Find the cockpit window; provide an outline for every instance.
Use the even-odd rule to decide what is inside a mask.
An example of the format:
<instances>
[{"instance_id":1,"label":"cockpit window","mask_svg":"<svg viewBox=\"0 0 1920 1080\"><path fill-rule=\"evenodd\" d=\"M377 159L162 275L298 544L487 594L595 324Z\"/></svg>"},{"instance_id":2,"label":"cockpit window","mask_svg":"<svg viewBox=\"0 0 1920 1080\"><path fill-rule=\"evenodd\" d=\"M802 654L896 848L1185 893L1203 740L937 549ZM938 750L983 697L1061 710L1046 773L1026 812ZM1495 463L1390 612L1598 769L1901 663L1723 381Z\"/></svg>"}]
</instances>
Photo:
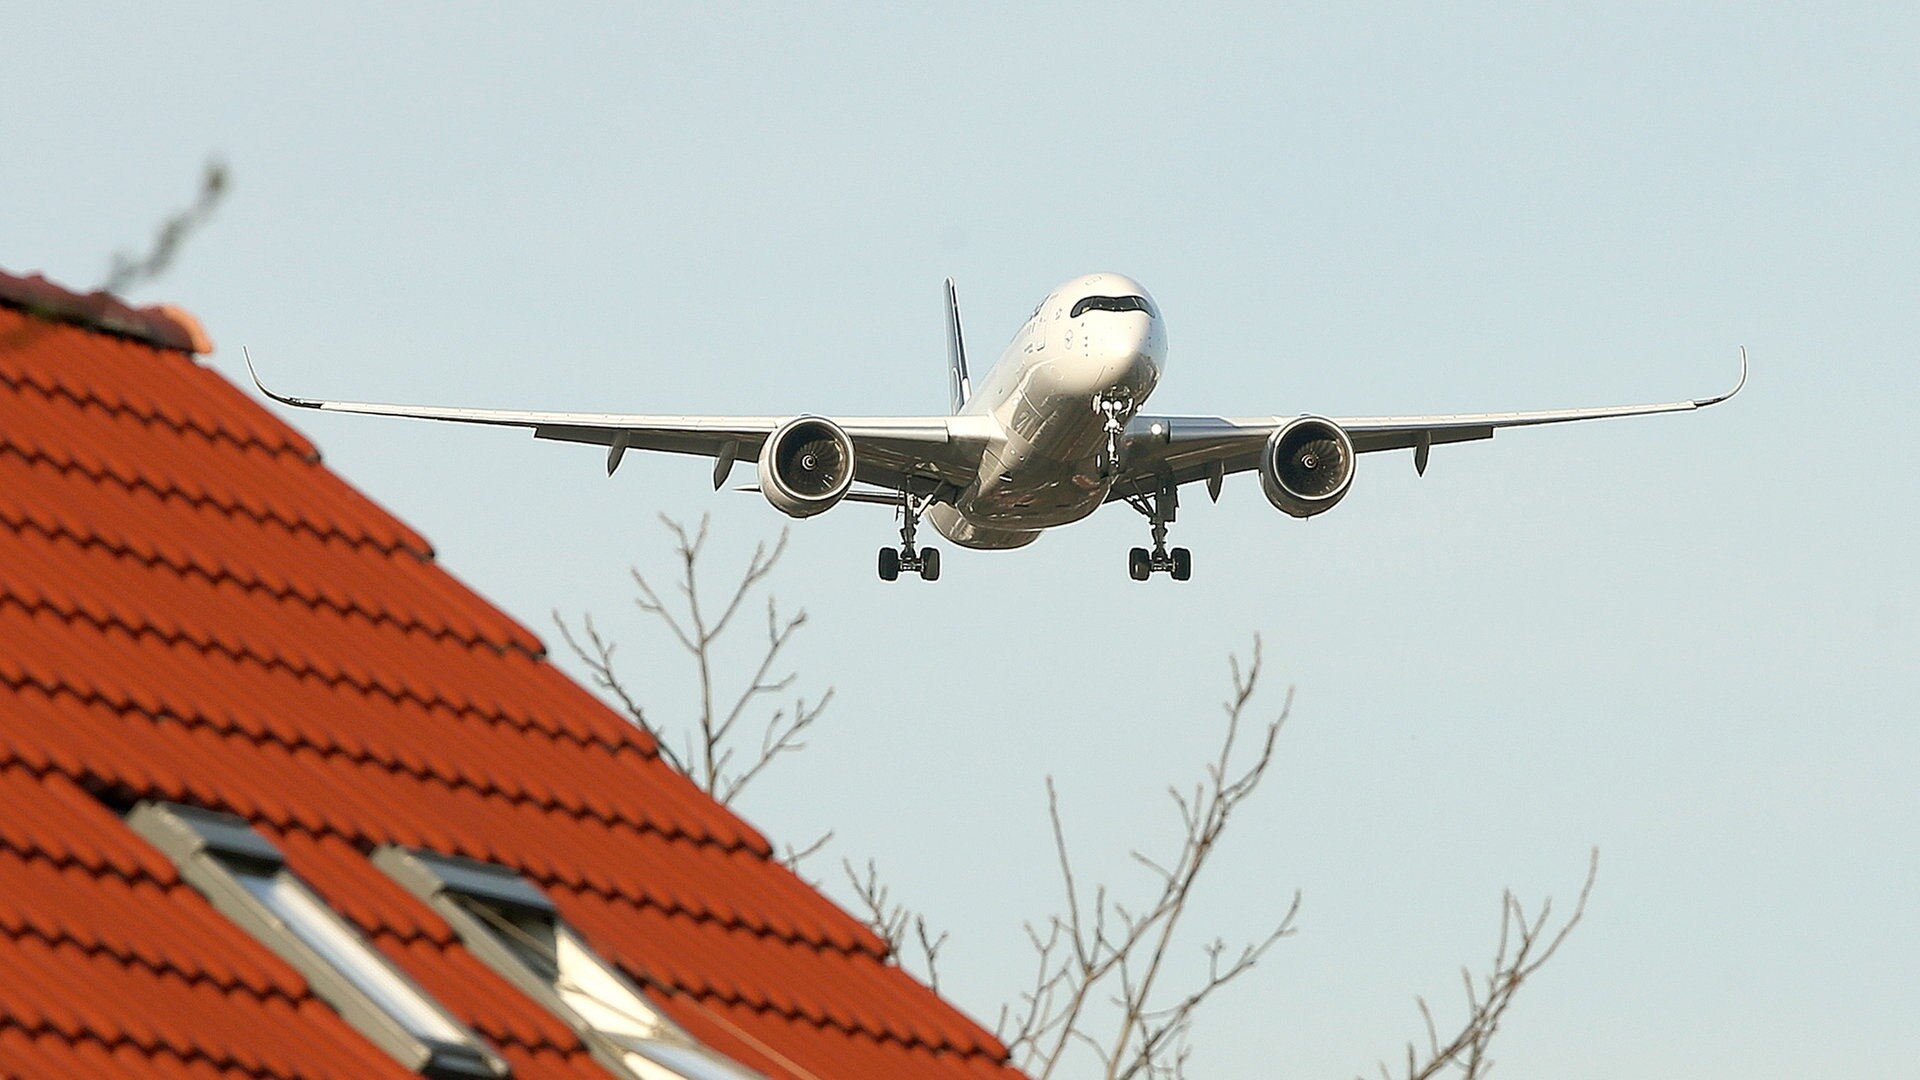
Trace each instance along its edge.
<instances>
[{"instance_id":1,"label":"cockpit window","mask_svg":"<svg viewBox=\"0 0 1920 1080\"><path fill-rule=\"evenodd\" d=\"M1119 312L1130 311L1138 311L1151 313L1145 298L1140 296L1109 297L1103 296L1089 296L1078 301L1071 310L1070 317L1078 317L1085 312L1091 310Z\"/></svg>"}]
</instances>

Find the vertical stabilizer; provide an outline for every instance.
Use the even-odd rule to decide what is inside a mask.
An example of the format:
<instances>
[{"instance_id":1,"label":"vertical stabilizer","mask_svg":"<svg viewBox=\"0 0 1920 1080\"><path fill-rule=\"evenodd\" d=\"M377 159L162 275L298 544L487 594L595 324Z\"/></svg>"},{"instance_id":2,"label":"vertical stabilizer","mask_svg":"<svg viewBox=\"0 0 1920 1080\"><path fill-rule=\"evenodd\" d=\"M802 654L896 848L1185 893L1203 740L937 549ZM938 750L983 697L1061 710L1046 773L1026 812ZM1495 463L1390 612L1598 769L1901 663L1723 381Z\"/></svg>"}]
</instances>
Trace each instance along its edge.
<instances>
[{"instance_id":1,"label":"vertical stabilizer","mask_svg":"<svg viewBox=\"0 0 1920 1080\"><path fill-rule=\"evenodd\" d=\"M945 282L946 324L949 367L949 382L952 412L958 414L971 395L971 390L956 292L953 279L947 278Z\"/></svg>"}]
</instances>

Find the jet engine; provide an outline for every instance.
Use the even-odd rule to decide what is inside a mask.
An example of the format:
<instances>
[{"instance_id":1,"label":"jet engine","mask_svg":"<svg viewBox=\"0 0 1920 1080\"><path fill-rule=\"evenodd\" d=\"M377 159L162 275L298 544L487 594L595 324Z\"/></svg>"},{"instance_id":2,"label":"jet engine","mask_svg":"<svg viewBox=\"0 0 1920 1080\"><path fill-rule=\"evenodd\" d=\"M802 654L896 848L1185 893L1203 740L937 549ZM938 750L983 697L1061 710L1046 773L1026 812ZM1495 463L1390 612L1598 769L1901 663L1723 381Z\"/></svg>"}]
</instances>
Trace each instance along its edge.
<instances>
[{"instance_id":1,"label":"jet engine","mask_svg":"<svg viewBox=\"0 0 1920 1080\"><path fill-rule=\"evenodd\" d=\"M1351 485L1355 467L1355 452L1351 439L1339 425L1322 417L1304 416L1288 422L1270 437L1262 452L1259 471L1263 491L1273 506L1296 518L1307 518L1331 509L1344 497Z\"/></svg>"},{"instance_id":2,"label":"jet engine","mask_svg":"<svg viewBox=\"0 0 1920 1080\"><path fill-rule=\"evenodd\" d=\"M848 493L854 478L854 448L852 440L840 426L822 417L801 417L787 421L765 440L758 461L758 485L765 498L777 509L794 518L810 517L833 507Z\"/></svg>"}]
</instances>

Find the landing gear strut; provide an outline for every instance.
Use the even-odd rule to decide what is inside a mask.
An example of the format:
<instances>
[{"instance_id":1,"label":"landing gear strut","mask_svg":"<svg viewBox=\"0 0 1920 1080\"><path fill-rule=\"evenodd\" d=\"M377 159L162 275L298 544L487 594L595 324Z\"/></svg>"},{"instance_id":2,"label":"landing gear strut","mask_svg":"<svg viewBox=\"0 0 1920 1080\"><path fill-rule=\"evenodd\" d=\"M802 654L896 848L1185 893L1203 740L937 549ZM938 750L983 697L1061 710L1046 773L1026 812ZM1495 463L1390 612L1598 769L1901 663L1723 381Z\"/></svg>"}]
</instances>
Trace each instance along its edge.
<instances>
[{"instance_id":1,"label":"landing gear strut","mask_svg":"<svg viewBox=\"0 0 1920 1080\"><path fill-rule=\"evenodd\" d=\"M878 573L881 579L889 582L897 580L902 571L919 574L924 581L937 581L940 575L940 551L935 547L915 548L915 537L918 519L932 502L932 496L928 495L916 500L910 493L902 492L901 510L903 523L900 531L902 543L898 548L882 547L878 553Z\"/></svg>"},{"instance_id":2,"label":"landing gear strut","mask_svg":"<svg viewBox=\"0 0 1920 1080\"><path fill-rule=\"evenodd\" d=\"M1103 426L1106 439L1105 453L1100 459L1099 468L1102 480L1110 480L1117 474L1121 439L1124 433L1124 421L1134 407L1131 394L1096 395L1093 402L1095 412L1103 417Z\"/></svg>"},{"instance_id":3,"label":"landing gear strut","mask_svg":"<svg viewBox=\"0 0 1920 1080\"><path fill-rule=\"evenodd\" d=\"M1146 581L1154 572L1166 572L1176 581L1189 581L1192 571L1192 553L1184 547L1175 547L1170 550L1166 547L1167 525L1175 519L1178 501L1177 489L1169 484L1151 497L1136 494L1126 496L1126 502L1149 519L1153 545L1151 549L1137 547L1130 549L1128 563L1129 576L1135 581Z\"/></svg>"}]
</instances>

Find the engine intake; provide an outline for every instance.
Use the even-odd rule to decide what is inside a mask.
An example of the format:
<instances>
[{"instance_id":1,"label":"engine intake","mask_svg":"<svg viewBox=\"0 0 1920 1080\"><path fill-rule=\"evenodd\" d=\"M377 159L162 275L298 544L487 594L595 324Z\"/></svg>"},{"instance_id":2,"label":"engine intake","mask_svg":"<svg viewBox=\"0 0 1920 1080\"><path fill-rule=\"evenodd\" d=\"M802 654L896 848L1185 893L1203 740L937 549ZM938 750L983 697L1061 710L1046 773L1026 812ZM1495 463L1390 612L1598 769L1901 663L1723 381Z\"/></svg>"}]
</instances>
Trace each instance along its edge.
<instances>
[{"instance_id":1,"label":"engine intake","mask_svg":"<svg viewBox=\"0 0 1920 1080\"><path fill-rule=\"evenodd\" d=\"M809 517L834 507L848 492L854 479L854 445L845 431L832 421L817 417L800 417L782 424L764 443L758 461L758 486L770 505L794 518Z\"/></svg>"},{"instance_id":2,"label":"engine intake","mask_svg":"<svg viewBox=\"0 0 1920 1080\"><path fill-rule=\"evenodd\" d=\"M1355 452L1350 438L1342 428L1326 418L1307 416L1289 422L1270 437L1263 451L1259 469L1262 488L1269 501L1278 509L1297 518L1306 518L1329 510L1345 496L1351 485L1355 467Z\"/></svg>"}]
</instances>

